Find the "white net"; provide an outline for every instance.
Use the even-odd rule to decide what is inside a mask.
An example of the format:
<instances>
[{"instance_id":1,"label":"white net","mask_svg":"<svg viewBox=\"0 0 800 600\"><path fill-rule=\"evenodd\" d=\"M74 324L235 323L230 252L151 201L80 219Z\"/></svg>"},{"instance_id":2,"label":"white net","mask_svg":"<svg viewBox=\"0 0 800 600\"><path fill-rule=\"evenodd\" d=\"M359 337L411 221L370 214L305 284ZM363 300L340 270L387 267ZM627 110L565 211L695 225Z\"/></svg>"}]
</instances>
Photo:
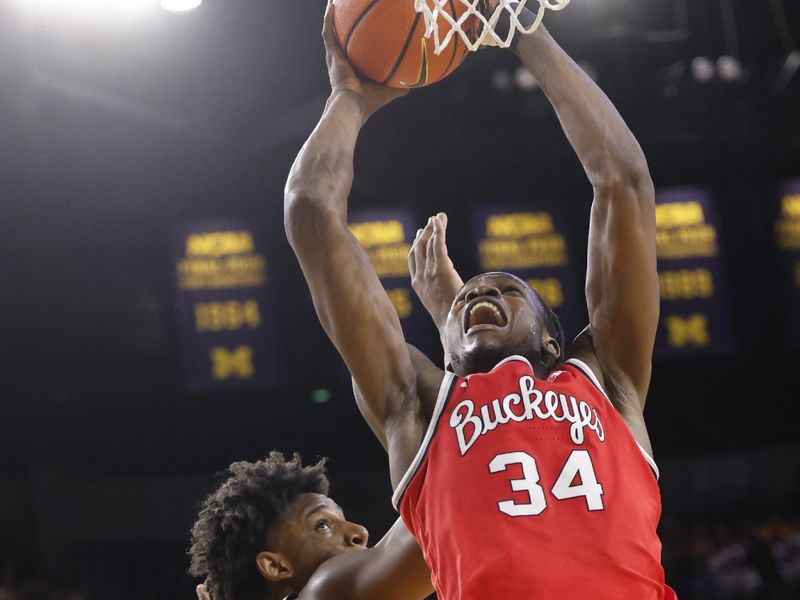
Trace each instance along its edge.
<instances>
[{"instance_id":1,"label":"white net","mask_svg":"<svg viewBox=\"0 0 800 600\"><path fill-rule=\"evenodd\" d=\"M434 41L436 54L440 54L452 41L457 34L471 52L482 46L510 47L516 33L529 34L539 27L547 10L561 10L569 4L570 0L527 0L531 5L538 1L538 10L529 9L535 17L532 23L527 19L520 20L520 16L525 8L527 2L514 0L498 0L494 9L490 11L484 8L487 4L486 0L414 0L416 11L422 14L426 26L425 37ZM450 12L454 2L463 6L462 13L457 10ZM503 21L500 34L495 29ZM454 19L453 12L458 16Z\"/></svg>"}]
</instances>

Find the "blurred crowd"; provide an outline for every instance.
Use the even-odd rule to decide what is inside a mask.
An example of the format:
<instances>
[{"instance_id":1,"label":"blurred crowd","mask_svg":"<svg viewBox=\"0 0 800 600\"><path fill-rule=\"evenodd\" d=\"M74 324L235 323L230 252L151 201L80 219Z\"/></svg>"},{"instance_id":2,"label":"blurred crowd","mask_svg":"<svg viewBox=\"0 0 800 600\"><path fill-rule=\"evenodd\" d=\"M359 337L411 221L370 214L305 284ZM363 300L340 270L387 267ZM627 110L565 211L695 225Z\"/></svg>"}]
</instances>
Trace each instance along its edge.
<instances>
[{"instance_id":1,"label":"blurred crowd","mask_svg":"<svg viewBox=\"0 0 800 600\"><path fill-rule=\"evenodd\" d=\"M688 522L665 517L662 523L663 559L669 582L675 587L681 600L800 600L800 517L788 518L776 515L760 519L729 520L716 522Z\"/></svg>"}]
</instances>

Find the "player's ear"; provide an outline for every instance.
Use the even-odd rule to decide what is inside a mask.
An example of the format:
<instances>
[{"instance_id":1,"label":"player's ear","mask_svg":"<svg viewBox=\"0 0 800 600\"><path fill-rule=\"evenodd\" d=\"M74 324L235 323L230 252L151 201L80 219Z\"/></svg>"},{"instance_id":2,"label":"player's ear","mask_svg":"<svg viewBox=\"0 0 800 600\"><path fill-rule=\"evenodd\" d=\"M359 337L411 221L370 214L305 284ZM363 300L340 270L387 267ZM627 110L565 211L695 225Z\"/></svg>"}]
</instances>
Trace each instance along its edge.
<instances>
[{"instance_id":1,"label":"player's ear","mask_svg":"<svg viewBox=\"0 0 800 600\"><path fill-rule=\"evenodd\" d=\"M281 553L262 551L257 555L256 560L257 567L262 576L268 581L275 582L284 581L293 578L293 570L291 565Z\"/></svg>"},{"instance_id":2,"label":"player's ear","mask_svg":"<svg viewBox=\"0 0 800 600\"><path fill-rule=\"evenodd\" d=\"M550 368L555 367L561 354L561 350L560 345L557 340L549 335L546 331L542 343L542 361L546 367Z\"/></svg>"}]
</instances>

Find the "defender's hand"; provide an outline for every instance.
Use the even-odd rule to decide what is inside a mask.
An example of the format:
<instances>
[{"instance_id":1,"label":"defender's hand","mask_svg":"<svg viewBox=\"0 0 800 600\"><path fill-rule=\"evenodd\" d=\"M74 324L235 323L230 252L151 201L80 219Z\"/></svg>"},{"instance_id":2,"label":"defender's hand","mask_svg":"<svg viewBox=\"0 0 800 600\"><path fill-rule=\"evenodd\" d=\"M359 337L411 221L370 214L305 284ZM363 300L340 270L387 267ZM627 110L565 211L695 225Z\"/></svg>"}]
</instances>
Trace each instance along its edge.
<instances>
[{"instance_id":1,"label":"defender's hand","mask_svg":"<svg viewBox=\"0 0 800 600\"><path fill-rule=\"evenodd\" d=\"M419 230L408 257L412 286L426 309L433 319L441 334L454 298L463 285L463 281L455 269L447 251L446 241L447 215L442 212L430 218L424 229Z\"/></svg>"},{"instance_id":2,"label":"defender's hand","mask_svg":"<svg viewBox=\"0 0 800 600\"><path fill-rule=\"evenodd\" d=\"M332 0L328 0L324 20L322 35L325 44L327 65L332 93L343 91L352 93L360 102L364 111L365 120L380 108L396 98L404 96L408 93L408 89L396 89L361 79L355 72L338 43L335 36L333 16L335 9Z\"/></svg>"}]
</instances>

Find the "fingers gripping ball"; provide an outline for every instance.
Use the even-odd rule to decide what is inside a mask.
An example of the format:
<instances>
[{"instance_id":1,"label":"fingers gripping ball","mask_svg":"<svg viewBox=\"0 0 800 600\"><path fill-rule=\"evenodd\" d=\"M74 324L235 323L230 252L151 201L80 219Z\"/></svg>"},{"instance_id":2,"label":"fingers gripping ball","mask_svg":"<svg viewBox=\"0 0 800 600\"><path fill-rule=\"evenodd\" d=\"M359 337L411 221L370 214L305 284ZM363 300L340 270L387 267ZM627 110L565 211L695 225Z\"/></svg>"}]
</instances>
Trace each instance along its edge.
<instances>
[{"instance_id":1,"label":"fingers gripping ball","mask_svg":"<svg viewBox=\"0 0 800 600\"><path fill-rule=\"evenodd\" d=\"M414 9L414 0L333 0L334 22L337 40L351 63L363 75L372 80L387 86L397 88L421 87L438 81L450 74L462 63L469 50L459 38L438 55L434 54L434 43L424 37L425 23L422 15ZM451 17L457 19L467 10L461 0L449 0L448 4ZM449 27L444 17L439 16L441 28ZM462 27L467 30L471 24L468 19Z\"/></svg>"}]
</instances>

